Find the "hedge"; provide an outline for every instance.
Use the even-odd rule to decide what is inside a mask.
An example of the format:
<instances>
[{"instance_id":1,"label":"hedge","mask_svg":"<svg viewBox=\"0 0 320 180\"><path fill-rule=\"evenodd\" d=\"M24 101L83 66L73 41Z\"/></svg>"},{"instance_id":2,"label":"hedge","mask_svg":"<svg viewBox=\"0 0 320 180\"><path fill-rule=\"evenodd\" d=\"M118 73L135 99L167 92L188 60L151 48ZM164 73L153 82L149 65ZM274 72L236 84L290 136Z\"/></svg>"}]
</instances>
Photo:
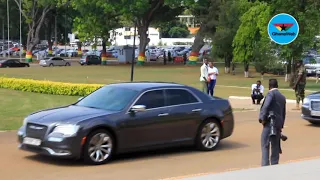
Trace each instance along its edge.
<instances>
[{"instance_id":1,"label":"hedge","mask_svg":"<svg viewBox=\"0 0 320 180\"><path fill-rule=\"evenodd\" d=\"M40 93L58 95L80 96L84 96L103 86L104 85L98 84L83 84L65 83L61 82L45 81L29 79L22 79L14 78L0 77L0 88L3 88L17 90L29 92Z\"/></svg>"}]
</instances>

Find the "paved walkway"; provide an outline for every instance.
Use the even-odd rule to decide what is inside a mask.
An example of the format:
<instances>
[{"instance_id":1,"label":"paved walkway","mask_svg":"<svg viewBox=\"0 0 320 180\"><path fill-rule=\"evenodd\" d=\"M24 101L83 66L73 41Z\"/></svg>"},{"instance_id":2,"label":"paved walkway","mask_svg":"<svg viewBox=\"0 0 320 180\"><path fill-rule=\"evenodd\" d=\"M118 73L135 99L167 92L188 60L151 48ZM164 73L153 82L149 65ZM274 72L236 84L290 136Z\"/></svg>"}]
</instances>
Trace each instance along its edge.
<instances>
[{"instance_id":1,"label":"paved walkway","mask_svg":"<svg viewBox=\"0 0 320 180\"><path fill-rule=\"evenodd\" d=\"M232 171L228 172L209 175L189 178L185 178L185 180L237 180L241 179L246 180L303 180L301 179L310 180L318 180L320 171L320 159L314 159L316 160L311 160L299 162L285 164L273 166L254 168L244 170Z\"/></svg>"}]
</instances>

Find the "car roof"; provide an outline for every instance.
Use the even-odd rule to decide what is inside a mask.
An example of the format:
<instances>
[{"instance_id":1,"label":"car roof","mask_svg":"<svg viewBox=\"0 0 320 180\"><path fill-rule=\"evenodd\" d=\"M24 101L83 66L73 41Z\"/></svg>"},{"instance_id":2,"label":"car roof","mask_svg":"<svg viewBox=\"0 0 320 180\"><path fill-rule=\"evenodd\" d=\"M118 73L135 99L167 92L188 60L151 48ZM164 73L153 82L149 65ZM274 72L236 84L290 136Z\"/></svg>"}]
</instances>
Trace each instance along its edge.
<instances>
[{"instance_id":1,"label":"car roof","mask_svg":"<svg viewBox=\"0 0 320 180\"><path fill-rule=\"evenodd\" d=\"M188 87L186 86L181 84L168 82L154 82L142 81L140 82L129 82L117 83L106 85L109 86L113 86L130 89L140 91L148 90L152 89L163 88L175 88Z\"/></svg>"}]
</instances>

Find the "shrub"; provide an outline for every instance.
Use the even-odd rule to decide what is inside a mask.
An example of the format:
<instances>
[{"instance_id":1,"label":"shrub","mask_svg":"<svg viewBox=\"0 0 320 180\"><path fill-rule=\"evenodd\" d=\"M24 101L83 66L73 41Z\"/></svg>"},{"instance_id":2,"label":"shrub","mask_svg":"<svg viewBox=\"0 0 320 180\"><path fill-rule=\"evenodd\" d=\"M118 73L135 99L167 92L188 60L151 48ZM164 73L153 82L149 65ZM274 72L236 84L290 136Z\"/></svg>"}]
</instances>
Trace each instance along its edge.
<instances>
[{"instance_id":1,"label":"shrub","mask_svg":"<svg viewBox=\"0 0 320 180\"><path fill-rule=\"evenodd\" d=\"M96 84L80 84L66 83L60 82L44 81L29 79L20 79L14 78L0 77L0 88L2 88L31 92L48 94L59 95L80 96L85 96L89 94L99 88L103 86L104 85Z\"/></svg>"}]
</instances>

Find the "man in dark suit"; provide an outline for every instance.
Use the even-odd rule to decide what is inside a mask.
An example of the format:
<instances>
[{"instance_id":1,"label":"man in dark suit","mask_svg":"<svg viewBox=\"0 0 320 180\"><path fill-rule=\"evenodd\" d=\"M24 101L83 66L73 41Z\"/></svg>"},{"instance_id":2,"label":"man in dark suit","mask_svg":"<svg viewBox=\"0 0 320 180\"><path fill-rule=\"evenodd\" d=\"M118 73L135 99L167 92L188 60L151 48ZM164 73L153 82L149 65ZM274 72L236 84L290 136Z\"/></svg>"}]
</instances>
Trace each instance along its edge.
<instances>
[{"instance_id":1,"label":"man in dark suit","mask_svg":"<svg viewBox=\"0 0 320 180\"><path fill-rule=\"evenodd\" d=\"M261 107L259 118L259 122L262 123L263 127L261 138L262 162L262 166L263 166L274 165L279 163L279 154L281 154L281 148L280 144L281 136L282 129L283 129L286 116L286 98L282 95L278 89L278 83L276 79L269 79L269 91L265 98L265 99ZM273 113L275 118L273 118L275 134L271 134L272 124L268 116ZM271 145L271 158L270 155L270 143Z\"/></svg>"}]
</instances>

